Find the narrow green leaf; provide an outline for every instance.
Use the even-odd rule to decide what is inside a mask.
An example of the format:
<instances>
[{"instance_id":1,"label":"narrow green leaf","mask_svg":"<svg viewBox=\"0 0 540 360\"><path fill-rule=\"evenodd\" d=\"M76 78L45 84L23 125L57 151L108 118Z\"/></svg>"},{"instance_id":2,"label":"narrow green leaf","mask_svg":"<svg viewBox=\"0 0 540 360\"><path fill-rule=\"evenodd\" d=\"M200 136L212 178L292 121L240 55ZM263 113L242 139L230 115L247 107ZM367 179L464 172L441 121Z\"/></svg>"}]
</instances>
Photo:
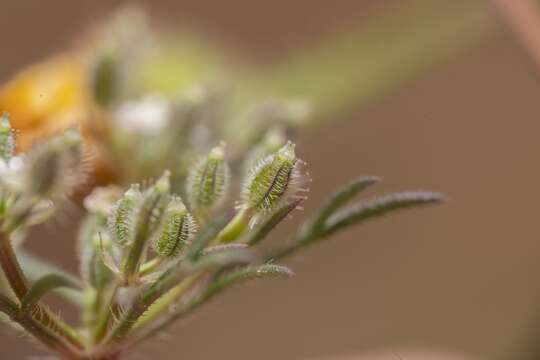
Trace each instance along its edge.
<instances>
[{"instance_id":1,"label":"narrow green leaf","mask_svg":"<svg viewBox=\"0 0 540 360\"><path fill-rule=\"evenodd\" d=\"M244 249L248 246L246 244L238 243L231 243L227 244L223 244L212 246L206 248L201 252L201 256L204 256L224 251L228 251L236 249Z\"/></svg>"},{"instance_id":2,"label":"narrow green leaf","mask_svg":"<svg viewBox=\"0 0 540 360\"><path fill-rule=\"evenodd\" d=\"M261 241L282 221L304 200L302 199L298 199L294 201L285 205L279 209L271 216L265 221L247 234L244 239L241 240L241 242L251 246L255 245Z\"/></svg>"},{"instance_id":3,"label":"narrow green leaf","mask_svg":"<svg viewBox=\"0 0 540 360\"><path fill-rule=\"evenodd\" d=\"M129 332L137 321L148 309L158 299L180 283L185 278L190 275L207 271L218 270L223 267L235 265L244 265L253 262L256 258L254 252L249 249L242 249L234 248L211 253L204 256L199 256L196 262L184 261L177 267L173 267L161 275L153 284L141 289L141 294L131 306L124 314L115 327L110 333L106 342L120 342Z\"/></svg>"},{"instance_id":4,"label":"narrow green leaf","mask_svg":"<svg viewBox=\"0 0 540 360\"><path fill-rule=\"evenodd\" d=\"M244 281L260 278L287 277L291 277L295 274L292 270L285 266L273 264L264 264L262 265L247 266L237 270L228 273L221 276L215 280L199 295L188 302L170 317L150 328L138 335L135 341L140 341L162 332L162 330L180 318L191 312L204 304L209 300L222 291L234 285Z\"/></svg>"},{"instance_id":5,"label":"narrow green leaf","mask_svg":"<svg viewBox=\"0 0 540 360\"><path fill-rule=\"evenodd\" d=\"M359 203L343 210L331 216L327 221L325 225L325 230L324 237L347 226L355 224L369 219L387 214L395 211L418 206L438 203L446 199L442 193L418 191L408 192L394 193L381 196L369 201Z\"/></svg>"},{"instance_id":6,"label":"narrow green leaf","mask_svg":"<svg viewBox=\"0 0 540 360\"><path fill-rule=\"evenodd\" d=\"M37 304L44 295L53 290L57 288L67 288L76 289L80 287L80 284L72 279L64 276L60 274L49 274L44 276L35 282L24 297L21 302L21 307L23 311L28 311L33 305Z\"/></svg>"},{"instance_id":7,"label":"narrow green leaf","mask_svg":"<svg viewBox=\"0 0 540 360\"><path fill-rule=\"evenodd\" d=\"M301 249L326 238L333 233L347 226L359 223L363 221L395 211L407 208L437 203L445 200L445 195L433 192L411 191L384 195L371 200L352 205L337 212L332 215L325 221L324 226L319 232L308 231L304 231L290 243L282 247L277 248L265 256L266 261L281 259L292 254Z\"/></svg>"},{"instance_id":8,"label":"narrow green leaf","mask_svg":"<svg viewBox=\"0 0 540 360\"><path fill-rule=\"evenodd\" d=\"M381 178L373 176L366 176L364 177L359 177L336 191L326 202L315 216L312 222L307 223L306 229L305 231L319 232L324 226L325 221L337 210L349 202L358 194L369 187L381 181Z\"/></svg>"},{"instance_id":9,"label":"narrow green leaf","mask_svg":"<svg viewBox=\"0 0 540 360\"><path fill-rule=\"evenodd\" d=\"M41 259L36 256L22 250L18 250L17 255L27 277L29 281L34 282L38 280L43 274L52 273L60 274L64 277L69 278L73 283L78 283L79 279L58 266L51 264ZM69 288L57 288L53 291L64 299L77 306L83 305L83 297L81 293Z\"/></svg>"},{"instance_id":10,"label":"narrow green leaf","mask_svg":"<svg viewBox=\"0 0 540 360\"><path fill-rule=\"evenodd\" d=\"M208 253L206 255L202 256L194 263L190 265L188 264L185 265L188 272L211 270L232 265L238 265L252 263L258 259L257 255L253 250L246 248L231 247Z\"/></svg>"},{"instance_id":11,"label":"narrow green leaf","mask_svg":"<svg viewBox=\"0 0 540 360\"><path fill-rule=\"evenodd\" d=\"M274 264L262 264L264 265L248 266L240 269L223 275L208 287L202 295L196 302L207 300L222 290L223 290L242 281L259 278L272 277L292 277L295 273L287 267Z\"/></svg>"}]
</instances>

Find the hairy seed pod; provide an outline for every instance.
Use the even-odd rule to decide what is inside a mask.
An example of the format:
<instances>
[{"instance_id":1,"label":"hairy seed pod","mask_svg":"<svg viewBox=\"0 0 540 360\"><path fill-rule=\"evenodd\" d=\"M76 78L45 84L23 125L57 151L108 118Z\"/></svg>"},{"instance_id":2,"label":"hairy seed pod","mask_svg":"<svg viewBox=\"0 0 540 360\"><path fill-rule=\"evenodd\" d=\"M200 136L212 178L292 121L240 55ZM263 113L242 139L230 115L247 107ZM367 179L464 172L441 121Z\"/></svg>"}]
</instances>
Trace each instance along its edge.
<instances>
[{"instance_id":1,"label":"hairy seed pod","mask_svg":"<svg viewBox=\"0 0 540 360\"><path fill-rule=\"evenodd\" d=\"M169 202L170 182L170 172L166 171L162 177L153 185L144 192L135 212L133 220L133 240L129 247L129 251L122 266L128 283L135 279L141 263L145 259L147 246L160 226L164 213Z\"/></svg>"},{"instance_id":2,"label":"hairy seed pod","mask_svg":"<svg viewBox=\"0 0 540 360\"><path fill-rule=\"evenodd\" d=\"M67 130L64 134L57 136L38 146L29 153L29 159L27 179L28 185L28 191L33 195L50 198L59 197L72 192L81 182L85 174L83 170L83 149L81 137L77 131L73 130Z\"/></svg>"},{"instance_id":3,"label":"hairy seed pod","mask_svg":"<svg viewBox=\"0 0 540 360\"><path fill-rule=\"evenodd\" d=\"M303 162L295 157L295 145L290 141L275 153L261 160L251 171L244 185L242 193L244 209L252 209L256 214L263 215L272 211L283 204L284 202L300 198L306 198L299 193L308 191L302 187L306 180L306 176L300 171L300 166Z\"/></svg>"},{"instance_id":4,"label":"hairy seed pod","mask_svg":"<svg viewBox=\"0 0 540 360\"><path fill-rule=\"evenodd\" d=\"M169 202L170 182L170 172L166 171L158 181L144 192L142 201L137 214L136 232L144 228L147 236L151 236L159 227L164 213Z\"/></svg>"},{"instance_id":5,"label":"hairy seed pod","mask_svg":"<svg viewBox=\"0 0 540 360\"><path fill-rule=\"evenodd\" d=\"M177 257L180 253L191 241L195 232L196 228L193 218L186 208L182 201L179 197L173 197L167 208L162 225L160 233L153 245L156 253L160 256L166 258L172 258Z\"/></svg>"},{"instance_id":6,"label":"hairy seed pod","mask_svg":"<svg viewBox=\"0 0 540 360\"><path fill-rule=\"evenodd\" d=\"M198 160L194 166L190 169L187 179L187 189L188 201L192 208L200 212L205 212L218 206L223 200L228 186L229 176L229 168L224 158L224 145L222 144L211 150L208 155Z\"/></svg>"},{"instance_id":7,"label":"hairy seed pod","mask_svg":"<svg viewBox=\"0 0 540 360\"><path fill-rule=\"evenodd\" d=\"M109 232L115 242L123 247L129 246L133 240L133 219L136 207L140 201L142 196L140 192L139 185L135 184L128 189L115 204L108 218L108 224Z\"/></svg>"},{"instance_id":8,"label":"hairy seed pod","mask_svg":"<svg viewBox=\"0 0 540 360\"><path fill-rule=\"evenodd\" d=\"M9 161L12 157L14 153L15 145L14 137L9 118L9 114L5 113L0 117L0 158L5 161Z\"/></svg>"}]
</instances>

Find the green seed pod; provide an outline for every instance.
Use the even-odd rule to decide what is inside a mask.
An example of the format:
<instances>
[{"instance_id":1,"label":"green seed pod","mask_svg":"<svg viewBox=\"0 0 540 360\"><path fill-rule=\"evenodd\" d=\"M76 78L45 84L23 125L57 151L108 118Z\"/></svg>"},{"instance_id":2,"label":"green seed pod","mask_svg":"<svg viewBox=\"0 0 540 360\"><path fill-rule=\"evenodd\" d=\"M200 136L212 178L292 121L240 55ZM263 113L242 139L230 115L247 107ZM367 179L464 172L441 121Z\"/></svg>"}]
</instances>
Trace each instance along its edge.
<instances>
[{"instance_id":1,"label":"green seed pod","mask_svg":"<svg viewBox=\"0 0 540 360\"><path fill-rule=\"evenodd\" d=\"M191 241L195 232L196 228L193 218L186 208L182 201L179 197L173 197L167 208L162 225L161 231L154 244L154 249L157 254L162 257L169 258L177 257L180 253Z\"/></svg>"},{"instance_id":2,"label":"green seed pod","mask_svg":"<svg viewBox=\"0 0 540 360\"><path fill-rule=\"evenodd\" d=\"M14 137L9 118L9 114L5 113L0 117L0 158L7 161L12 157L14 153L15 145Z\"/></svg>"},{"instance_id":3,"label":"green seed pod","mask_svg":"<svg viewBox=\"0 0 540 360\"><path fill-rule=\"evenodd\" d=\"M290 141L275 153L261 160L252 170L246 181L242 192L243 202L242 208L254 210L256 215L252 220L252 224L257 221L257 215L263 215L272 211L287 201L305 197L301 192L308 191L302 187L306 180L306 176L300 171L300 166L303 162L296 158L294 149L295 145Z\"/></svg>"},{"instance_id":4,"label":"green seed pod","mask_svg":"<svg viewBox=\"0 0 540 360\"><path fill-rule=\"evenodd\" d=\"M133 240L133 219L136 207L140 201L142 196L138 184L131 186L116 203L111 212L108 218L108 224L109 232L115 242L123 247L129 246Z\"/></svg>"},{"instance_id":5,"label":"green seed pod","mask_svg":"<svg viewBox=\"0 0 540 360\"><path fill-rule=\"evenodd\" d=\"M224 145L222 144L211 150L208 155L198 160L194 166L189 171L187 179L187 194L189 203L192 208L199 212L206 213L220 205L224 198L228 186L229 178L229 168L224 158Z\"/></svg>"},{"instance_id":6,"label":"green seed pod","mask_svg":"<svg viewBox=\"0 0 540 360\"><path fill-rule=\"evenodd\" d=\"M133 240L129 247L129 251L124 261L123 270L126 277L126 282L129 283L136 279L136 274L142 261L145 261L147 245L159 228L165 211L169 202L170 180L170 172L166 171L162 177L152 186L151 186L143 193L142 198L134 214L133 223Z\"/></svg>"},{"instance_id":7,"label":"green seed pod","mask_svg":"<svg viewBox=\"0 0 540 360\"><path fill-rule=\"evenodd\" d=\"M166 171L163 176L144 192L141 203L136 216L136 221L135 228L137 232L143 231L147 236L151 236L158 229L160 225L169 200L170 182L170 172Z\"/></svg>"},{"instance_id":8,"label":"green seed pod","mask_svg":"<svg viewBox=\"0 0 540 360\"><path fill-rule=\"evenodd\" d=\"M33 149L29 155L28 173L26 179L28 186L27 190L33 195L50 198L59 197L72 192L82 181L85 175L83 164L84 155L81 137L77 131L73 130L68 130L64 134L54 137Z\"/></svg>"}]
</instances>

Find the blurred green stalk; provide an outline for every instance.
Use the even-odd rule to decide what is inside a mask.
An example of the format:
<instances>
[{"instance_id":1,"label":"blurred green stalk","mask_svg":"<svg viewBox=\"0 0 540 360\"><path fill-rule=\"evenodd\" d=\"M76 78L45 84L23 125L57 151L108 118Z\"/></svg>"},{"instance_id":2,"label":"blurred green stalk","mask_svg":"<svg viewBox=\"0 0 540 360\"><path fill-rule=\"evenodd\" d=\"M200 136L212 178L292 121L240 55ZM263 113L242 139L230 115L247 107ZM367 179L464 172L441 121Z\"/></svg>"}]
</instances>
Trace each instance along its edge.
<instances>
[{"instance_id":1,"label":"blurred green stalk","mask_svg":"<svg viewBox=\"0 0 540 360\"><path fill-rule=\"evenodd\" d=\"M302 97L312 102L316 108L317 118L321 119L352 106L364 105L376 97L417 76L434 65L462 54L493 34L496 22L489 10L489 2L477 0L457 1L423 0L400 1L386 7L383 12L349 32L336 35L310 48L297 51L281 62L262 66L227 67L227 72L233 74L235 89L243 101L277 94L281 97ZM182 39L166 46L165 55L148 63L142 80L144 89L174 94L201 79L222 79L219 69L224 70L227 63L222 52L206 48L192 39Z\"/></svg>"}]
</instances>

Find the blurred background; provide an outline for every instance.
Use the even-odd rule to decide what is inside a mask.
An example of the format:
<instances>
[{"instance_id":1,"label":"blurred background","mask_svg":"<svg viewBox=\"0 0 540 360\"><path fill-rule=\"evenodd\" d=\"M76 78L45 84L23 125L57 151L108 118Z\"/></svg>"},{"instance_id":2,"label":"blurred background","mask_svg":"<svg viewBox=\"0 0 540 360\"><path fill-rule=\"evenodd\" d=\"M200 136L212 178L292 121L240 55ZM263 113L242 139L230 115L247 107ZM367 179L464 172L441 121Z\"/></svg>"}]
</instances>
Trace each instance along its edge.
<instances>
[{"instance_id":1,"label":"blurred background","mask_svg":"<svg viewBox=\"0 0 540 360\"><path fill-rule=\"evenodd\" d=\"M380 192L415 188L445 191L451 200L442 206L403 213L355 228L288 261L298 275L293 279L237 288L200 311L190 320L178 325L160 340L145 344L132 354L131 359L334 359L409 360L540 359L540 289L534 280L540 272L538 214L540 171L537 160L540 149L540 84L536 64L524 44L531 44L516 36L516 24L502 13L505 1L390 0L318 1L314 0L230 1L147 0L137 2L148 11L153 28L193 33L218 50L272 75L288 67L301 72L318 55L327 56L299 77L303 87L275 84L275 91L310 97L320 101L320 123L302 131L297 152L308 162L314 180L305 213L312 211L332 189L358 175L382 175L385 180L376 190ZM129 2L108 0L2 0L0 15L0 82L6 82L14 72L67 48L80 45L82 32ZM71 226L66 226L64 238L51 238L52 227L30 242L34 252L74 270L76 266ZM43 351L2 333L0 340L3 359L39 358ZM306 214L298 213L279 233L284 235ZM524 1L507 1L518 9ZM534 16L524 16L527 25Z\"/></svg>"}]
</instances>

